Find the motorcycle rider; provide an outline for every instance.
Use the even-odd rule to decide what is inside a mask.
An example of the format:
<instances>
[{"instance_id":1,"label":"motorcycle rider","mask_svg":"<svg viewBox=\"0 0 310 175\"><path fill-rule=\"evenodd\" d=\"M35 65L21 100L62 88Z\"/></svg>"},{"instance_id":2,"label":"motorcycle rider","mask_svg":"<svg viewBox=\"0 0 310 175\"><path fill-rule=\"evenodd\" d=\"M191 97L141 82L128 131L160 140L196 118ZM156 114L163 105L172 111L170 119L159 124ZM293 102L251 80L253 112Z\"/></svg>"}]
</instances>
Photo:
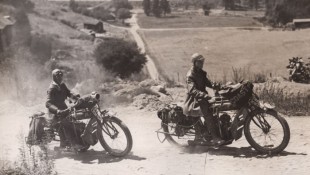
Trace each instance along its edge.
<instances>
[{"instance_id":1,"label":"motorcycle rider","mask_svg":"<svg viewBox=\"0 0 310 175\"><path fill-rule=\"evenodd\" d=\"M306 67L305 67L303 59L299 57L293 57L293 59L289 59L289 63L290 63L287 67L287 68L289 71L289 80L295 82L293 81L300 82L307 82L307 74Z\"/></svg>"},{"instance_id":2,"label":"motorcycle rider","mask_svg":"<svg viewBox=\"0 0 310 175\"><path fill-rule=\"evenodd\" d=\"M69 110L65 102L66 98L70 97L70 98L74 99L78 99L78 95L74 95L67 87L63 82L63 73L60 69L56 69L52 71L52 80L53 80L50 85L47 92L47 97L46 106L48 109L49 115L48 126L51 130L54 126L55 128L59 128L60 146L63 149L67 147L70 147L70 142L74 148L79 149L83 147L83 146L78 143L78 140L75 134L73 123L69 121L66 117L68 116L70 111ZM59 123L61 127L57 127L59 126Z\"/></svg>"},{"instance_id":3,"label":"motorcycle rider","mask_svg":"<svg viewBox=\"0 0 310 175\"><path fill-rule=\"evenodd\" d=\"M210 103L215 102L215 98L210 96L206 90L206 87L212 88L212 83L207 77L207 72L204 71L203 68L205 58L201 55L197 53L194 53L191 58L192 64L192 68L188 72L186 76L186 80L187 86L188 91L183 110L183 113L188 116L196 117L200 117L202 113L209 131L211 133L212 139L210 142L206 141L202 135L201 126L195 125L195 130L196 134L194 144L209 144L217 146L221 145L225 142L217 135L216 127L212 112L209 108L210 107ZM197 114L191 110L197 110L202 111Z\"/></svg>"}]
</instances>

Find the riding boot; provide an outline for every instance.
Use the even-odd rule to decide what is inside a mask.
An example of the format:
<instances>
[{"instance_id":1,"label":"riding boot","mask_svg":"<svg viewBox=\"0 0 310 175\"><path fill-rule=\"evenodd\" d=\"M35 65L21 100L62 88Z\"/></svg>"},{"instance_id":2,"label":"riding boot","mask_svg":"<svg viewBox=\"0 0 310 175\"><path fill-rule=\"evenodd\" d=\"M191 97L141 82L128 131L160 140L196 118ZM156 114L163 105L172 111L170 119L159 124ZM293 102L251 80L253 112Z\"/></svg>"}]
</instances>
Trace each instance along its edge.
<instances>
[{"instance_id":1,"label":"riding boot","mask_svg":"<svg viewBox=\"0 0 310 175\"><path fill-rule=\"evenodd\" d=\"M61 148L65 148L65 147L70 145L67 140L65 134L64 129L62 128L60 128L58 132L59 133L60 141L60 146Z\"/></svg>"},{"instance_id":2,"label":"riding boot","mask_svg":"<svg viewBox=\"0 0 310 175\"><path fill-rule=\"evenodd\" d=\"M203 137L202 132L202 128L201 123L197 123L194 125L195 135L195 141L202 140Z\"/></svg>"}]
</instances>

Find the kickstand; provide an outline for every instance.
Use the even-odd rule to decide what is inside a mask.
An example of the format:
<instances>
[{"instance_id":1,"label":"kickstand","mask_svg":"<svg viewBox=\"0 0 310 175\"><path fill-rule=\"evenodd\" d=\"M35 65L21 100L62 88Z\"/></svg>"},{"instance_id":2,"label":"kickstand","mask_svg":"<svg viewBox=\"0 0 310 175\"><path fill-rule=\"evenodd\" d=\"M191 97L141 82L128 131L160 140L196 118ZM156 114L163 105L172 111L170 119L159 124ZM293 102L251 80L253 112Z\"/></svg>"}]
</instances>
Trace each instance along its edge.
<instances>
[{"instance_id":1,"label":"kickstand","mask_svg":"<svg viewBox=\"0 0 310 175\"><path fill-rule=\"evenodd\" d=\"M159 133L161 133L157 131L159 131L163 128L162 127L156 131L157 133L157 137L161 144L162 143L167 139L167 138L165 134L163 135L165 136L164 139L161 140L159 137Z\"/></svg>"}]
</instances>

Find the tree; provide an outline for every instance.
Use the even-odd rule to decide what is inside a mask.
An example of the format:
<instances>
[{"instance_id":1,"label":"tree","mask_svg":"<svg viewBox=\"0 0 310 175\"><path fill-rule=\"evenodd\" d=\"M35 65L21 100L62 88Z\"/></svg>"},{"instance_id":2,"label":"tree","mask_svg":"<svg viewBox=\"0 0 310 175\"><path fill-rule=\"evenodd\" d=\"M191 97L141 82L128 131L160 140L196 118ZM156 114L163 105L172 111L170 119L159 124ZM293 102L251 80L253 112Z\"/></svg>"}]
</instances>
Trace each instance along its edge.
<instances>
[{"instance_id":1,"label":"tree","mask_svg":"<svg viewBox=\"0 0 310 175\"><path fill-rule=\"evenodd\" d=\"M69 4L69 8L73 11L77 11L76 10L78 6L78 4L74 1L76 0L70 0Z\"/></svg>"},{"instance_id":2,"label":"tree","mask_svg":"<svg viewBox=\"0 0 310 175\"><path fill-rule=\"evenodd\" d=\"M233 10L234 10L234 0L223 0L224 6L225 6L225 10L230 10L228 9Z\"/></svg>"},{"instance_id":3,"label":"tree","mask_svg":"<svg viewBox=\"0 0 310 175\"><path fill-rule=\"evenodd\" d=\"M149 0L143 0L143 6L144 12L148 17L150 15L151 9L151 1Z\"/></svg>"},{"instance_id":4,"label":"tree","mask_svg":"<svg viewBox=\"0 0 310 175\"><path fill-rule=\"evenodd\" d=\"M211 9L211 5L206 1L203 1L205 2L202 2L202 8L204 12L204 13L206 16L209 15L210 9Z\"/></svg>"},{"instance_id":5,"label":"tree","mask_svg":"<svg viewBox=\"0 0 310 175\"><path fill-rule=\"evenodd\" d=\"M101 65L106 69L120 76L120 78L125 78L130 76L131 74L140 72L147 61L145 55L141 53L136 43L131 41L127 41L117 38L111 38L105 42L101 42L95 50L94 53L96 60L97 63Z\"/></svg>"},{"instance_id":6,"label":"tree","mask_svg":"<svg viewBox=\"0 0 310 175\"><path fill-rule=\"evenodd\" d=\"M129 9L124 8L120 8L119 10L118 8L117 14L117 18L122 20L123 25L124 24L124 20L131 17L131 13L130 13Z\"/></svg>"},{"instance_id":7,"label":"tree","mask_svg":"<svg viewBox=\"0 0 310 175\"><path fill-rule=\"evenodd\" d=\"M188 10L188 9L190 5L190 4L189 0L184 0L183 2L184 6L184 9L187 10Z\"/></svg>"},{"instance_id":8,"label":"tree","mask_svg":"<svg viewBox=\"0 0 310 175\"><path fill-rule=\"evenodd\" d=\"M160 6L164 15L172 13L171 12L171 10L169 1L165 0L160 0Z\"/></svg>"},{"instance_id":9,"label":"tree","mask_svg":"<svg viewBox=\"0 0 310 175\"><path fill-rule=\"evenodd\" d=\"M291 0L284 0L286 1L280 0L270 0L266 2L267 11L266 9L266 15L265 15L268 22L275 25L282 24L286 24L291 21L295 18L310 18L310 1L308 0L297 0L299 1Z\"/></svg>"},{"instance_id":10,"label":"tree","mask_svg":"<svg viewBox=\"0 0 310 175\"><path fill-rule=\"evenodd\" d=\"M117 12L119 10L117 9L123 8L128 9L132 9L133 8L129 1L127 0L113 0L112 3L113 1L113 5L115 8Z\"/></svg>"},{"instance_id":11,"label":"tree","mask_svg":"<svg viewBox=\"0 0 310 175\"><path fill-rule=\"evenodd\" d=\"M153 13L155 17L160 17L162 12L162 10L159 3L159 0L153 0L152 9L152 13Z\"/></svg>"},{"instance_id":12,"label":"tree","mask_svg":"<svg viewBox=\"0 0 310 175\"><path fill-rule=\"evenodd\" d=\"M258 0L250 0L249 3L251 8L255 9L256 11L258 8Z\"/></svg>"}]
</instances>

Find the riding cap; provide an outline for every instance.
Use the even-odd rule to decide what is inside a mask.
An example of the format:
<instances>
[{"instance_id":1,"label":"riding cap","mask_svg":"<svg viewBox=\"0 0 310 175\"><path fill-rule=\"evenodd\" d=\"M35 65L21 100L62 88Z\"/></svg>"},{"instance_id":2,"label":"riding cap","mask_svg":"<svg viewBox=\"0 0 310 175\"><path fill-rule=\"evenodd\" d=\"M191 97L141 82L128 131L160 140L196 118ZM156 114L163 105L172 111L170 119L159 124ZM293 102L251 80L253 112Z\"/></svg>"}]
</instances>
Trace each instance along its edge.
<instances>
[{"instance_id":1,"label":"riding cap","mask_svg":"<svg viewBox=\"0 0 310 175\"><path fill-rule=\"evenodd\" d=\"M191 60L193 64L197 61L204 61L205 58L200 54L199 53L195 53L191 56Z\"/></svg>"},{"instance_id":2,"label":"riding cap","mask_svg":"<svg viewBox=\"0 0 310 175\"><path fill-rule=\"evenodd\" d=\"M59 75L63 76L63 72L59 69L54 69L52 72L52 76L55 77Z\"/></svg>"}]
</instances>

